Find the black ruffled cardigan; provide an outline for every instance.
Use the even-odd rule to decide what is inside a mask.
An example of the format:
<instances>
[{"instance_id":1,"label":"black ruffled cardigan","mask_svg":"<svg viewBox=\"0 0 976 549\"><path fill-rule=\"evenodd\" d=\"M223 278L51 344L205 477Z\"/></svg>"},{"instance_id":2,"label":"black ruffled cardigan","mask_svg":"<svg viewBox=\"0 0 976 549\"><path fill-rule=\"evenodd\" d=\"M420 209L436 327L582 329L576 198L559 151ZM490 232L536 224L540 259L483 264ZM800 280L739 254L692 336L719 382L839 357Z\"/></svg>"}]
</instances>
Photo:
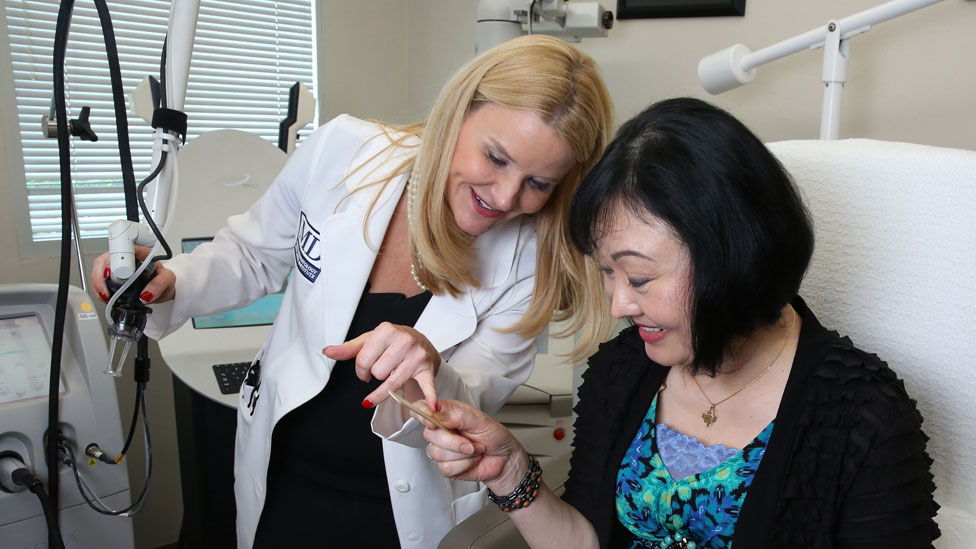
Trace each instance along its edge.
<instances>
[{"instance_id":1,"label":"black ruffled cardigan","mask_svg":"<svg viewBox=\"0 0 976 549\"><path fill-rule=\"evenodd\" d=\"M938 508L932 496L935 488L921 425L922 418L900 379L877 356L856 349L850 341L824 329L799 297L792 304L803 320L797 353L775 421L776 426L743 505L734 533L733 546L739 548L930 547L940 531L933 519ZM593 523L603 548L620 546L622 529L615 512L615 478L623 457L668 369L648 360L643 343L632 326L607 343L592 357L580 389L571 469L564 498Z\"/></svg>"}]
</instances>

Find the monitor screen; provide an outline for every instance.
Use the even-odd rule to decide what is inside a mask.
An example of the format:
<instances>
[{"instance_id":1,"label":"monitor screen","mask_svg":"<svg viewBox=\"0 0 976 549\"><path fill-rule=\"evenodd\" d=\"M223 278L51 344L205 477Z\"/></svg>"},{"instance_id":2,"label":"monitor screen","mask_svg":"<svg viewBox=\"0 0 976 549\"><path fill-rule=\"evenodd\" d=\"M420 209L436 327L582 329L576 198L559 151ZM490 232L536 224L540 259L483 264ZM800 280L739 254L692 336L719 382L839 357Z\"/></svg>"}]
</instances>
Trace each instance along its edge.
<instances>
[{"instance_id":1,"label":"monitor screen","mask_svg":"<svg viewBox=\"0 0 976 549\"><path fill-rule=\"evenodd\" d=\"M3 404L47 396L50 376L51 347L37 314L29 314L21 316L0 319L0 404ZM61 395L65 392L62 373L60 389Z\"/></svg>"},{"instance_id":2,"label":"monitor screen","mask_svg":"<svg viewBox=\"0 0 976 549\"><path fill-rule=\"evenodd\" d=\"M273 323L278 313L283 297L283 293L278 293L262 297L248 306L213 315L192 318L193 328L200 329L227 328L233 327L269 325ZM211 237L201 238L183 239L182 244L182 252L189 253L200 244L211 241Z\"/></svg>"}]
</instances>

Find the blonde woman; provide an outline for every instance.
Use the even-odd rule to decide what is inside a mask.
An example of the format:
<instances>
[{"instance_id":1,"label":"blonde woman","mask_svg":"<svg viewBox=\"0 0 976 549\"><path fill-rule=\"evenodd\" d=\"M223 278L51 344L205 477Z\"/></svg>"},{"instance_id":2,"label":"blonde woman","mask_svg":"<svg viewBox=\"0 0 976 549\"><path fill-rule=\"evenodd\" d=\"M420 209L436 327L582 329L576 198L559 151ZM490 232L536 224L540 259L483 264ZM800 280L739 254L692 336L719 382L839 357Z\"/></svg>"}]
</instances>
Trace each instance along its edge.
<instances>
[{"instance_id":1,"label":"blonde woman","mask_svg":"<svg viewBox=\"0 0 976 549\"><path fill-rule=\"evenodd\" d=\"M332 546L434 547L450 528L485 503L476 483L444 479L424 452L423 425L406 415L386 392L395 389L436 409L439 398L457 399L492 414L529 375L536 350L534 338L552 318L598 318L600 282L569 243L566 221L570 200L583 175L596 163L613 129L610 97L593 61L568 43L535 35L509 41L472 60L446 84L425 123L403 128L341 116L322 126L299 147L268 192L247 213L232 218L212 242L164 264L143 295L146 302L173 301L172 306L156 306L146 333L161 338L191 317L237 307L279 290L293 271L280 313L250 383L242 388L238 419L235 473L239 546L245 547L320 546L326 534ZM574 325L584 333L578 355L589 353L605 331L605 324ZM96 291L105 292L102 260L95 266Z\"/></svg>"}]
</instances>

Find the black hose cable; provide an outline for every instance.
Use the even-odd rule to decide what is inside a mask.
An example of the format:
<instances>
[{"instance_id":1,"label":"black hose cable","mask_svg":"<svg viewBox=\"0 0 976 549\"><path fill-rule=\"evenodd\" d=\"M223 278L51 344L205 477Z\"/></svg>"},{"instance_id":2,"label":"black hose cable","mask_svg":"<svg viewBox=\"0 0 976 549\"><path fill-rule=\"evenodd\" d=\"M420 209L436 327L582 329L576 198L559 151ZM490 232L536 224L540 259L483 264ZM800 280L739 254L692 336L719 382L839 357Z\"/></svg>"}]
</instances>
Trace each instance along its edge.
<instances>
[{"instance_id":1,"label":"black hose cable","mask_svg":"<svg viewBox=\"0 0 976 549\"><path fill-rule=\"evenodd\" d=\"M113 510L106 507L91 491L84 482L78 469L75 453L69 445L65 445L66 461L72 469L77 487L87 505L97 512L104 515L115 516L125 515L131 517L139 513L150 488L153 465L153 455L148 420L148 415L145 392L145 384L140 384L140 395L137 401L137 409L142 409L144 434L146 447L146 477L141 491L134 502L127 508L119 510Z\"/></svg>"},{"instance_id":2,"label":"black hose cable","mask_svg":"<svg viewBox=\"0 0 976 549\"><path fill-rule=\"evenodd\" d=\"M146 391L144 390L141 395L143 415L144 438L146 449L147 473L143 489L137 499L136 504L141 503L148 493L150 484L153 466L153 452L149 426L148 410L146 400Z\"/></svg>"},{"instance_id":3,"label":"black hose cable","mask_svg":"<svg viewBox=\"0 0 976 549\"><path fill-rule=\"evenodd\" d=\"M148 223L164 249L165 255L154 256L151 260L169 259L173 257L171 249L152 218L148 213L143 192L144 187L151 181L156 178L166 162L167 156L167 151L161 151L160 159L158 164L150 175L139 184L137 191L137 196L139 204ZM168 37L168 33L164 39L160 60L160 108L167 108L167 94L166 89L167 77L166 72Z\"/></svg>"},{"instance_id":4,"label":"black hose cable","mask_svg":"<svg viewBox=\"0 0 976 549\"><path fill-rule=\"evenodd\" d=\"M153 467L153 453L149 425L145 386L141 394L141 407L143 415L144 438L146 450L146 476L142 490L136 500L130 507L130 509L140 509L143 501L148 494L150 486Z\"/></svg>"},{"instance_id":5,"label":"black hose cable","mask_svg":"<svg viewBox=\"0 0 976 549\"><path fill-rule=\"evenodd\" d=\"M69 454L66 459L72 470L78 490L86 504L91 508L97 512L105 514L114 514L116 513L105 513L106 509L94 494L90 493L89 489L82 479L77 464L76 457L73 452L73 450L69 450ZM116 514L122 514L124 510Z\"/></svg>"},{"instance_id":6,"label":"black hose cable","mask_svg":"<svg viewBox=\"0 0 976 549\"><path fill-rule=\"evenodd\" d=\"M134 380L137 384L142 383L147 384L151 377L151 361L149 356L148 343L148 338L142 336L138 343L137 356L134 364L133 375Z\"/></svg>"},{"instance_id":7,"label":"black hose cable","mask_svg":"<svg viewBox=\"0 0 976 549\"><path fill-rule=\"evenodd\" d=\"M72 199L69 134L67 127L67 112L64 87L64 64L74 0L65 0L60 5L56 29L53 59L53 73L55 106L58 128L59 161L61 169L62 230L61 263L53 339L49 399L49 433L58 433L60 364L63 342L70 268L70 235L70 206ZM134 220L138 220L137 201L130 199L136 192L128 138L128 129L117 48L107 7L103 0L94 0L98 9L110 67L124 189L128 189L127 211ZM59 477L56 436L49 436L46 451L51 496L46 496L48 506L58 510ZM49 521L49 547L64 547L57 522L58 518L56 512Z\"/></svg>"},{"instance_id":8,"label":"black hose cable","mask_svg":"<svg viewBox=\"0 0 976 549\"><path fill-rule=\"evenodd\" d=\"M50 534L49 539L50 547L57 549L64 549L64 546L57 519L57 508L53 507L50 498L44 489L43 485L35 475L24 468L21 475L14 480L19 484L26 487L37 496L40 502Z\"/></svg>"},{"instance_id":9,"label":"black hose cable","mask_svg":"<svg viewBox=\"0 0 976 549\"><path fill-rule=\"evenodd\" d=\"M107 55L112 86L119 150L127 219L131 221L139 221L139 204L130 147L125 99L117 46L116 40L109 10L105 0L94 0L98 13ZM125 446L116 460L116 464L124 456L132 439L138 419L140 389L137 385L136 400L133 411L133 416Z\"/></svg>"},{"instance_id":10,"label":"black hose cable","mask_svg":"<svg viewBox=\"0 0 976 549\"><path fill-rule=\"evenodd\" d=\"M48 520L48 547L64 547L58 525L59 463L57 449L60 395L61 361L67 306L71 258L71 216L72 188L70 166L69 135L64 84L64 68L67 42L74 0L63 0L60 5L57 19L53 52L53 83L58 133L57 137L59 153L61 204L61 251L59 281L55 311L55 323L53 332L48 401L48 433L45 452L48 469L48 505L55 511L52 518Z\"/></svg>"},{"instance_id":11,"label":"black hose cable","mask_svg":"<svg viewBox=\"0 0 976 549\"><path fill-rule=\"evenodd\" d=\"M54 99L58 130L59 161L61 176L61 257L52 351L48 404L48 434L46 449L50 495L44 491L43 485L35 477L29 488L40 498L48 524L48 547L62 549L64 545L58 522L59 465L58 448L59 395L61 371L60 367L67 307L71 258L70 253L70 205L73 201L70 166L70 148L66 102L64 69L67 43L74 0L63 0L59 7L53 51L53 69ZM136 190L129 145L125 103L116 43L107 6L104 0L95 0L102 28L110 68L124 190L127 191L127 214L130 220L138 222L138 210L134 202L139 202L158 238L162 238L145 208L144 200L131 200L133 194L138 194L145 183ZM143 422L147 446L147 478L143 491L135 505L139 505L148 491L151 474L151 448L145 399L145 385L140 383L137 393L137 402L126 450L131 440L139 408L143 409ZM158 167L147 181L159 174ZM167 254L172 255L167 244L163 241ZM76 468L72 453L72 466Z\"/></svg>"},{"instance_id":12,"label":"black hose cable","mask_svg":"<svg viewBox=\"0 0 976 549\"><path fill-rule=\"evenodd\" d=\"M105 0L95 0L95 5L97 9L100 21L108 59L113 98L119 153L123 183L123 188L126 198L126 211L127 219L138 222L138 212L137 205L134 199L135 187L135 178L129 139L125 97L116 40L110 14Z\"/></svg>"},{"instance_id":13,"label":"black hose cable","mask_svg":"<svg viewBox=\"0 0 976 549\"><path fill-rule=\"evenodd\" d=\"M166 90L167 81L166 76L167 46L168 48L168 32L164 39L163 46L160 58L160 67L159 71L160 77L159 83L160 87L160 102L158 106L161 108L167 108L167 104L168 100Z\"/></svg>"},{"instance_id":14,"label":"black hose cable","mask_svg":"<svg viewBox=\"0 0 976 549\"><path fill-rule=\"evenodd\" d=\"M150 214L147 206L145 202L144 191L146 185L157 177L161 171L167 160L168 155L166 151L161 151L159 162L150 175L143 179L137 187L137 194L138 203L146 222L150 227L159 242L162 246L165 252L163 255L154 256L151 260L169 259L173 257L171 249Z\"/></svg>"},{"instance_id":15,"label":"black hose cable","mask_svg":"<svg viewBox=\"0 0 976 549\"><path fill-rule=\"evenodd\" d=\"M125 116L125 103L116 44L109 11L105 0L95 0L99 15L106 47L112 79L117 130L119 141L120 158L122 163L123 187L125 193L127 218L131 221L139 221L139 211L140 207L147 222L167 252L165 258L172 257L171 250L146 209L142 195L141 187L136 186L129 145L127 120ZM116 463L121 462L127 452L133 437L138 416L139 400L145 389L145 384L139 382L144 380L137 379L136 403L133 412L133 418L125 445L116 459ZM137 342L136 363L142 360L148 363L148 341L144 335ZM156 169L149 179L155 178L160 171ZM149 381L147 375L145 381Z\"/></svg>"},{"instance_id":16,"label":"black hose cable","mask_svg":"<svg viewBox=\"0 0 976 549\"><path fill-rule=\"evenodd\" d=\"M138 383L136 388L135 403L133 410L133 414L126 440L122 450L114 462L119 463L126 454L133 438L135 429L138 422L138 418L141 404L141 399L142 393L145 389L145 384Z\"/></svg>"}]
</instances>

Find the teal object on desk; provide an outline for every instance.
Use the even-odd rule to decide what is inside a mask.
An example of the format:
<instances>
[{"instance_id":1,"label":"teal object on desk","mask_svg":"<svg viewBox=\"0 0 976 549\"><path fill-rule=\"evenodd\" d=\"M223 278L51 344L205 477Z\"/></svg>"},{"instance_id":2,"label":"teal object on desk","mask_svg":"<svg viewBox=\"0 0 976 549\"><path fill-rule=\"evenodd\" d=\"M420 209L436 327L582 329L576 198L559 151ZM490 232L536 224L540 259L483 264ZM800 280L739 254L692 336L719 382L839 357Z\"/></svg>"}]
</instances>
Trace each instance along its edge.
<instances>
[{"instance_id":1,"label":"teal object on desk","mask_svg":"<svg viewBox=\"0 0 976 549\"><path fill-rule=\"evenodd\" d=\"M283 299L283 292L263 297L248 306L212 315L191 318L195 329L230 328L234 327L271 325L275 321ZM184 239L181 246L183 253L190 253L200 244L211 241L210 237L200 238Z\"/></svg>"}]
</instances>

